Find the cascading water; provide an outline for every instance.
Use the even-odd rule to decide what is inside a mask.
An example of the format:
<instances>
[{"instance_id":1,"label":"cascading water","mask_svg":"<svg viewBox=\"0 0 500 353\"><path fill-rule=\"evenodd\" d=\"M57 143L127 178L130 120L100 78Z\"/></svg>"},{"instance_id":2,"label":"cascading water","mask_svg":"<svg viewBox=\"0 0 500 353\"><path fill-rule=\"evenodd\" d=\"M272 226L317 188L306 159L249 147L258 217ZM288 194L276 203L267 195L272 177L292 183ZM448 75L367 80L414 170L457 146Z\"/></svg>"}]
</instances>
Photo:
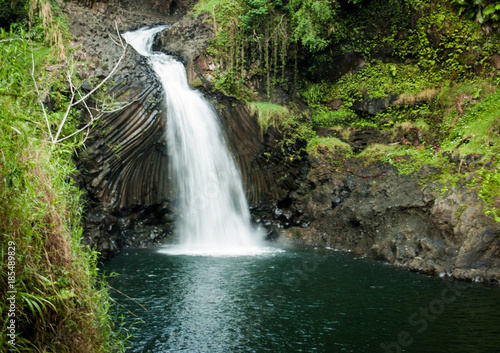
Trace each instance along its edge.
<instances>
[{"instance_id":1,"label":"cascading water","mask_svg":"<svg viewBox=\"0 0 500 353\"><path fill-rule=\"evenodd\" d=\"M124 33L123 38L141 54L148 58L149 63L160 79L164 89L167 115L167 145L169 153L170 170L174 178L181 215L177 222L177 229L180 244L166 248L160 251L175 254L239 255L260 253L264 251L261 244L261 235L250 225L250 216L239 172L226 146L217 114L200 93L191 89L188 84L184 66L172 57L162 53L152 52L154 35L167 27L162 26L153 28Z\"/></svg>"}]
</instances>

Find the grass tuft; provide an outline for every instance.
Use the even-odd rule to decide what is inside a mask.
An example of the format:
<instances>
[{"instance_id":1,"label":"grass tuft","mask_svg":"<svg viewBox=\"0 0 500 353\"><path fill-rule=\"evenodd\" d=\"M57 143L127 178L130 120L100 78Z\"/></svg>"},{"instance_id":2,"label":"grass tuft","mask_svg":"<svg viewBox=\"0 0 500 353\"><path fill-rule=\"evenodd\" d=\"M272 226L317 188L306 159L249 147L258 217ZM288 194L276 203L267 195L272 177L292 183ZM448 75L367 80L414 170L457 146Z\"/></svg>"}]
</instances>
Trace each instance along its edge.
<instances>
[{"instance_id":1,"label":"grass tuft","mask_svg":"<svg viewBox=\"0 0 500 353\"><path fill-rule=\"evenodd\" d=\"M262 132L265 133L271 125L276 126L281 124L287 116L291 115L290 114L289 110L285 107L276 104L265 102L250 102L248 104L250 112L252 115L256 114L257 116L258 122Z\"/></svg>"}]
</instances>

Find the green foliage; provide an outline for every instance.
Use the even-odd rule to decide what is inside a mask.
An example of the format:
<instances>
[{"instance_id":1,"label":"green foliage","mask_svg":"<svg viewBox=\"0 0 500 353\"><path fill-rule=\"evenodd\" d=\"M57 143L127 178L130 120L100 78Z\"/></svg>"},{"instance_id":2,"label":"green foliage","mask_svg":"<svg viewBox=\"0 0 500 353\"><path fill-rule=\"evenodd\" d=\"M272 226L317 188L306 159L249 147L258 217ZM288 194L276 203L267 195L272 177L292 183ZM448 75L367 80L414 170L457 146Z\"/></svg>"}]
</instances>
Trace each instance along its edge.
<instances>
[{"instance_id":1,"label":"green foliage","mask_svg":"<svg viewBox=\"0 0 500 353\"><path fill-rule=\"evenodd\" d=\"M24 3L20 1L4 0L0 0L0 27L4 29L9 29L12 24L15 23L24 21L27 17L27 9Z\"/></svg>"},{"instance_id":2,"label":"green foliage","mask_svg":"<svg viewBox=\"0 0 500 353\"><path fill-rule=\"evenodd\" d=\"M459 13L470 19L475 21L481 25L488 23L490 23L496 27L497 27L500 19L500 2L492 0L456 0L453 2L460 5Z\"/></svg>"},{"instance_id":3,"label":"green foliage","mask_svg":"<svg viewBox=\"0 0 500 353\"><path fill-rule=\"evenodd\" d=\"M408 145L399 147L387 156L392 164L395 156L407 156L403 163L411 163L413 168L417 169L424 164L430 164L440 167L448 163L444 158L444 154L453 154L461 156L474 155L480 156L483 161L487 161L500 153L500 131L498 127L500 123L500 92L484 95L484 99L477 93L477 98L461 94L457 95L462 98L467 97L467 99L463 100L462 113L453 109L441 124L431 126L427 124L418 126L420 130L435 129L440 129L441 133L436 143L439 147L439 151L433 146L423 144L419 149ZM455 92L466 91L466 87L479 87L471 84L458 87ZM451 95L449 90L445 96L458 97L455 95ZM395 162L401 162L397 157ZM479 102L473 103L480 98Z\"/></svg>"},{"instance_id":4,"label":"green foliage","mask_svg":"<svg viewBox=\"0 0 500 353\"><path fill-rule=\"evenodd\" d=\"M500 222L500 173L499 169L500 165L500 160L496 157L494 169L482 169L477 172L480 178L478 181L480 185L479 194L481 198L482 198L486 205L486 215L493 215L496 222Z\"/></svg>"},{"instance_id":5,"label":"green foliage","mask_svg":"<svg viewBox=\"0 0 500 353\"><path fill-rule=\"evenodd\" d=\"M414 65L384 63L380 61L375 61L366 64L364 68L343 76L334 83L309 83L302 92L302 96L306 103L313 107L326 103L334 99L341 99L348 107L352 106L353 101L360 98L365 95L371 98L386 98L391 95L402 94L417 94L425 90L433 88L438 82L434 77L430 76L424 71Z\"/></svg>"},{"instance_id":6,"label":"green foliage","mask_svg":"<svg viewBox=\"0 0 500 353\"><path fill-rule=\"evenodd\" d=\"M276 126L280 125L285 118L290 114L289 110L285 107L279 105L266 102L250 102L248 104L251 114L256 114L260 128L264 134L271 125Z\"/></svg>"},{"instance_id":7,"label":"green foliage","mask_svg":"<svg viewBox=\"0 0 500 353\"><path fill-rule=\"evenodd\" d=\"M402 119L393 119L396 113L406 117L412 114L421 114L424 103L429 101L435 93L433 88L438 82L434 76L430 76L415 65L394 64L375 61L371 63L367 63L364 68L343 76L334 83L323 82L319 83L309 83L301 92L303 99L313 111L312 119L315 126L328 127L339 125L355 125L363 123L363 119L355 114L351 108L355 102L366 97L373 99L386 99L391 96L399 95L407 107L411 105L411 109L392 107L385 113L373 118L373 122L385 120L389 118L394 121ZM329 106L336 100L341 103L341 108L336 111Z\"/></svg>"},{"instance_id":8,"label":"green foliage","mask_svg":"<svg viewBox=\"0 0 500 353\"><path fill-rule=\"evenodd\" d=\"M355 52L362 56L365 60L369 60L376 52L387 52L388 47L386 43L387 38L391 37L393 32L398 32L411 26L411 13L413 1L399 0L391 0L387 1L377 0L355 3L355 6L344 4L338 8L337 13L331 24L331 29L330 44L340 48L342 52L350 53ZM416 1L419 3L427 1Z\"/></svg>"},{"instance_id":9,"label":"green foliage","mask_svg":"<svg viewBox=\"0 0 500 353\"><path fill-rule=\"evenodd\" d=\"M330 36L334 29L333 24L338 6L336 2L325 0L308 0L304 1L298 0L290 0L287 8L290 14L292 26L292 38L299 42L311 52L317 52L326 48L330 41Z\"/></svg>"},{"instance_id":10,"label":"green foliage","mask_svg":"<svg viewBox=\"0 0 500 353\"><path fill-rule=\"evenodd\" d=\"M314 126L323 127L345 126L354 125L359 121L359 117L353 111L348 108L344 106L337 110L331 110L321 106L313 111L312 116L312 122Z\"/></svg>"},{"instance_id":11,"label":"green foliage","mask_svg":"<svg viewBox=\"0 0 500 353\"><path fill-rule=\"evenodd\" d=\"M371 63L373 55L390 53L402 59L417 62L413 67L421 70L417 76L426 75L428 84L445 80L465 80L474 71L483 70L488 73L488 58L500 49L500 34L484 36L472 27L473 22L459 16L459 12L446 1L410 0L339 1L335 2L323 0L291 1L271 0L207 0L199 2L195 10L196 14L205 13L214 26L215 36L209 50L218 64L216 88L238 97L253 99L247 89L249 80L255 75L266 78L267 100L271 100L272 87L278 84L286 87L288 79L285 74L285 68L291 66L292 60L296 60L296 51L299 47L290 43L298 43L309 54L310 70L315 71L330 63L332 56L327 49L359 54ZM393 76L400 75L399 66L390 64L376 66L386 72L374 73L374 77L392 78L386 71L390 70ZM489 15L494 16L491 5L495 2L486 0L479 3ZM379 87L372 79L366 86ZM388 90L374 93L386 94Z\"/></svg>"},{"instance_id":12,"label":"green foliage","mask_svg":"<svg viewBox=\"0 0 500 353\"><path fill-rule=\"evenodd\" d=\"M471 20L460 16L456 8L451 6L449 2L442 2L397 0L383 1L376 0L367 2L361 2L348 6L341 2L336 2L335 16L329 22L329 30L323 29L324 35L328 34L328 47L347 53L357 53L368 61L377 55L390 55L399 57L404 60L416 61L421 69L427 70L429 75L435 75L437 80L444 79L463 79L471 75L473 69L477 70L481 68L488 70L487 60L493 53L498 52L499 34L494 32L486 36L475 29ZM313 54L309 62L314 63L312 70L316 70L322 66L331 64L332 56L327 53Z\"/></svg>"},{"instance_id":13,"label":"green foliage","mask_svg":"<svg viewBox=\"0 0 500 353\"><path fill-rule=\"evenodd\" d=\"M6 263L9 246L15 245L16 335L16 347L10 346L4 333L0 339L0 351L81 352L98 352L123 351L127 332L114 325L111 315L113 307L106 285L97 268L97 254L83 247L80 243L82 232L80 194L72 178L76 171L72 161L76 146L75 142L55 145L50 144L47 129L31 75L31 67L35 66L35 76L43 82L42 88L48 90L56 84L59 88L54 90L56 102L55 110L49 114L49 124L59 124L58 115L65 105L65 96L62 81L57 81L55 75L46 74L45 65L55 59L51 54L51 50L36 42L31 41L34 35L17 26L8 31L0 30L0 59L3 63L0 72L0 251L2 263ZM0 296L7 299L10 271L4 265L0 270ZM5 334L9 318L7 314L9 302L4 300L0 303L1 329ZM66 128L72 128L70 123Z\"/></svg>"},{"instance_id":14,"label":"green foliage","mask_svg":"<svg viewBox=\"0 0 500 353\"><path fill-rule=\"evenodd\" d=\"M195 14L206 14L209 21L213 24L215 35L207 51L214 59L217 66L215 82L215 88L220 90L229 95L253 100L252 94L245 86L254 75L265 77L267 100L270 100L272 87L279 83L285 83L284 70L286 65L290 42L288 20L280 12L280 1L260 0L212 0L198 3L194 10Z\"/></svg>"},{"instance_id":15,"label":"green foliage","mask_svg":"<svg viewBox=\"0 0 500 353\"><path fill-rule=\"evenodd\" d=\"M349 157L352 153L350 145L342 141L337 138L329 137L321 138L315 135L309 142L307 146L307 151L308 155L318 159L321 154L327 153L333 156L339 154L345 157Z\"/></svg>"},{"instance_id":16,"label":"green foliage","mask_svg":"<svg viewBox=\"0 0 500 353\"><path fill-rule=\"evenodd\" d=\"M307 117L296 115L288 115L277 125L277 129L282 133L282 137L277 141L277 145L285 156L285 164L288 160L292 160L297 158L301 159L300 155L305 151L307 145L307 141L311 140L316 135L312 128L312 123Z\"/></svg>"},{"instance_id":17,"label":"green foliage","mask_svg":"<svg viewBox=\"0 0 500 353\"><path fill-rule=\"evenodd\" d=\"M435 114L428 104L429 100L420 101L422 96L428 97L428 92L432 94L437 91L422 91L422 94L406 96L404 96L411 104L395 104L389 107L383 112L377 114L373 120L377 122L379 128L391 128L402 122L409 121L415 123L422 123L422 125L428 127L426 121L434 119ZM431 99L434 95L430 95Z\"/></svg>"},{"instance_id":18,"label":"green foliage","mask_svg":"<svg viewBox=\"0 0 500 353\"><path fill-rule=\"evenodd\" d=\"M442 144L443 150L455 150L459 152L463 155L474 153L479 153L486 159L496 155L500 152L500 120L500 92L495 92L487 96L474 105L474 100L480 97L459 95L463 100L462 114L458 111L451 113L443 124L443 129L447 132L446 137Z\"/></svg>"},{"instance_id":19,"label":"green foliage","mask_svg":"<svg viewBox=\"0 0 500 353\"><path fill-rule=\"evenodd\" d=\"M485 65L488 58L495 51L496 41L494 37L483 36L473 28L472 22L461 18L446 2L439 2L429 6L418 19L414 28L409 29L405 40L397 40L398 32L396 32L391 40L395 53L403 58L416 58L420 67L442 80L463 80L470 76L473 68L479 69Z\"/></svg>"}]
</instances>

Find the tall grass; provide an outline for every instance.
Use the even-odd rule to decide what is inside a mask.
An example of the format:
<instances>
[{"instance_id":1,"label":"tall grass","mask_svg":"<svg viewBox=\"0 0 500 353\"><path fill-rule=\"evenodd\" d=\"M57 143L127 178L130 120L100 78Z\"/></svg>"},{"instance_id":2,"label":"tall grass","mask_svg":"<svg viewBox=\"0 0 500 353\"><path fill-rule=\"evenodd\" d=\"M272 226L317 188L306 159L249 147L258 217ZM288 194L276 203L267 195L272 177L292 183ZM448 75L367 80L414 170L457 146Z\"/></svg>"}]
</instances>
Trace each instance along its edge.
<instances>
[{"instance_id":1,"label":"tall grass","mask_svg":"<svg viewBox=\"0 0 500 353\"><path fill-rule=\"evenodd\" d=\"M258 101L248 103L249 108L251 115L256 114L260 128L264 134L270 126L273 125L275 126L280 124L285 118L291 114L287 108L283 106L267 102L256 102Z\"/></svg>"},{"instance_id":2,"label":"tall grass","mask_svg":"<svg viewBox=\"0 0 500 353\"><path fill-rule=\"evenodd\" d=\"M0 316L1 320L0 351L28 352L100 352L123 351L128 332L115 326L112 319L113 305L105 283L96 266L96 253L85 248L79 243L82 232L80 194L72 178L76 171L72 161L74 146L70 143L53 147L49 142L43 118L31 78L31 45L25 32L1 31L0 36L0 59L3 64L0 68L0 254L2 261L0 272ZM15 345L8 343L11 339L6 334L10 318L8 312L10 303L6 299L12 289L11 284L15 287ZM7 266L9 250L15 247L15 282ZM34 57L37 72L42 71L44 60L39 55ZM37 53L48 53L45 49Z\"/></svg>"}]
</instances>

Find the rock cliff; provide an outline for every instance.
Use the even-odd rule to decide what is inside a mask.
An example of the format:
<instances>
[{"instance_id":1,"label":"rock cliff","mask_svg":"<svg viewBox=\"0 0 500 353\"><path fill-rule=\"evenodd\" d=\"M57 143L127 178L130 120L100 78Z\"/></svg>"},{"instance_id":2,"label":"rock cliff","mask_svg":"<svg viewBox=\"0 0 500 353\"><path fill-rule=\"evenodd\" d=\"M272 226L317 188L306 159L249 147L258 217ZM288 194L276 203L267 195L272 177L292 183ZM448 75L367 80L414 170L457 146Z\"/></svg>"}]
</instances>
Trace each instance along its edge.
<instances>
[{"instance_id":1,"label":"rock cliff","mask_svg":"<svg viewBox=\"0 0 500 353\"><path fill-rule=\"evenodd\" d=\"M80 174L78 179L80 187L84 190L87 207L84 242L99 250L104 257L111 256L124 247L152 246L163 242L172 236L176 211L167 168L168 154L165 137L165 114L160 84L144 59L129 47L128 51L106 94L125 105L121 110L103 116L90 133L77 159ZM274 149L275 142L280 133L272 129L263 135L255 117L250 115L245 103L219 94L206 92L206 96L218 110L224 127L228 144L240 167L247 196L253 206L269 210L274 200L286 194L286 186L281 175L289 172L270 168L270 162L279 165L279 158L272 162L262 156L265 151ZM141 12L137 15L135 5L124 2L117 7L94 5L90 8L69 2L64 9L71 16L70 29L82 47L78 49L81 56L90 62L87 68L83 68L79 75L86 80L83 88L90 90L94 78L101 79L108 74L121 54L121 49L116 43L118 39L114 26L116 22L121 31L161 23L175 23L179 18L175 16L159 17L157 13ZM185 60L189 79L193 78L195 70L199 70L200 65L193 65L194 61L207 64L199 58L211 33L200 20L192 20L197 31L195 36L192 29L179 31L166 30L164 36L171 36L174 47L181 48L179 42L185 40L183 50L173 51L162 47L160 38L156 44L156 50L163 50Z\"/></svg>"},{"instance_id":2,"label":"rock cliff","mask_svg":"<svg viewBox=\"0 0 500 353\"><path fill-rule=\"evenodd\" d=\"M363 163L355 164L347 162L349 166L333 172L319 180L315 175L309 175L307 184L294 198L292 206L279 211L283 214L296 214L299 209L301 217L311 223L308 228L294 227L288 228L283 232L290 241L345 250L380 259L394 265L423 273L479 282L500 283L500 225L490 216L485 216L483 202L474 191L465 186L464 180L447 190L444 185L428 179L438 171L426 167L409 175L398 175L389 167L374 163ZM317 160L313 163L312 174L320 169L325 161Z\"/></svg>"}]
</instances>

